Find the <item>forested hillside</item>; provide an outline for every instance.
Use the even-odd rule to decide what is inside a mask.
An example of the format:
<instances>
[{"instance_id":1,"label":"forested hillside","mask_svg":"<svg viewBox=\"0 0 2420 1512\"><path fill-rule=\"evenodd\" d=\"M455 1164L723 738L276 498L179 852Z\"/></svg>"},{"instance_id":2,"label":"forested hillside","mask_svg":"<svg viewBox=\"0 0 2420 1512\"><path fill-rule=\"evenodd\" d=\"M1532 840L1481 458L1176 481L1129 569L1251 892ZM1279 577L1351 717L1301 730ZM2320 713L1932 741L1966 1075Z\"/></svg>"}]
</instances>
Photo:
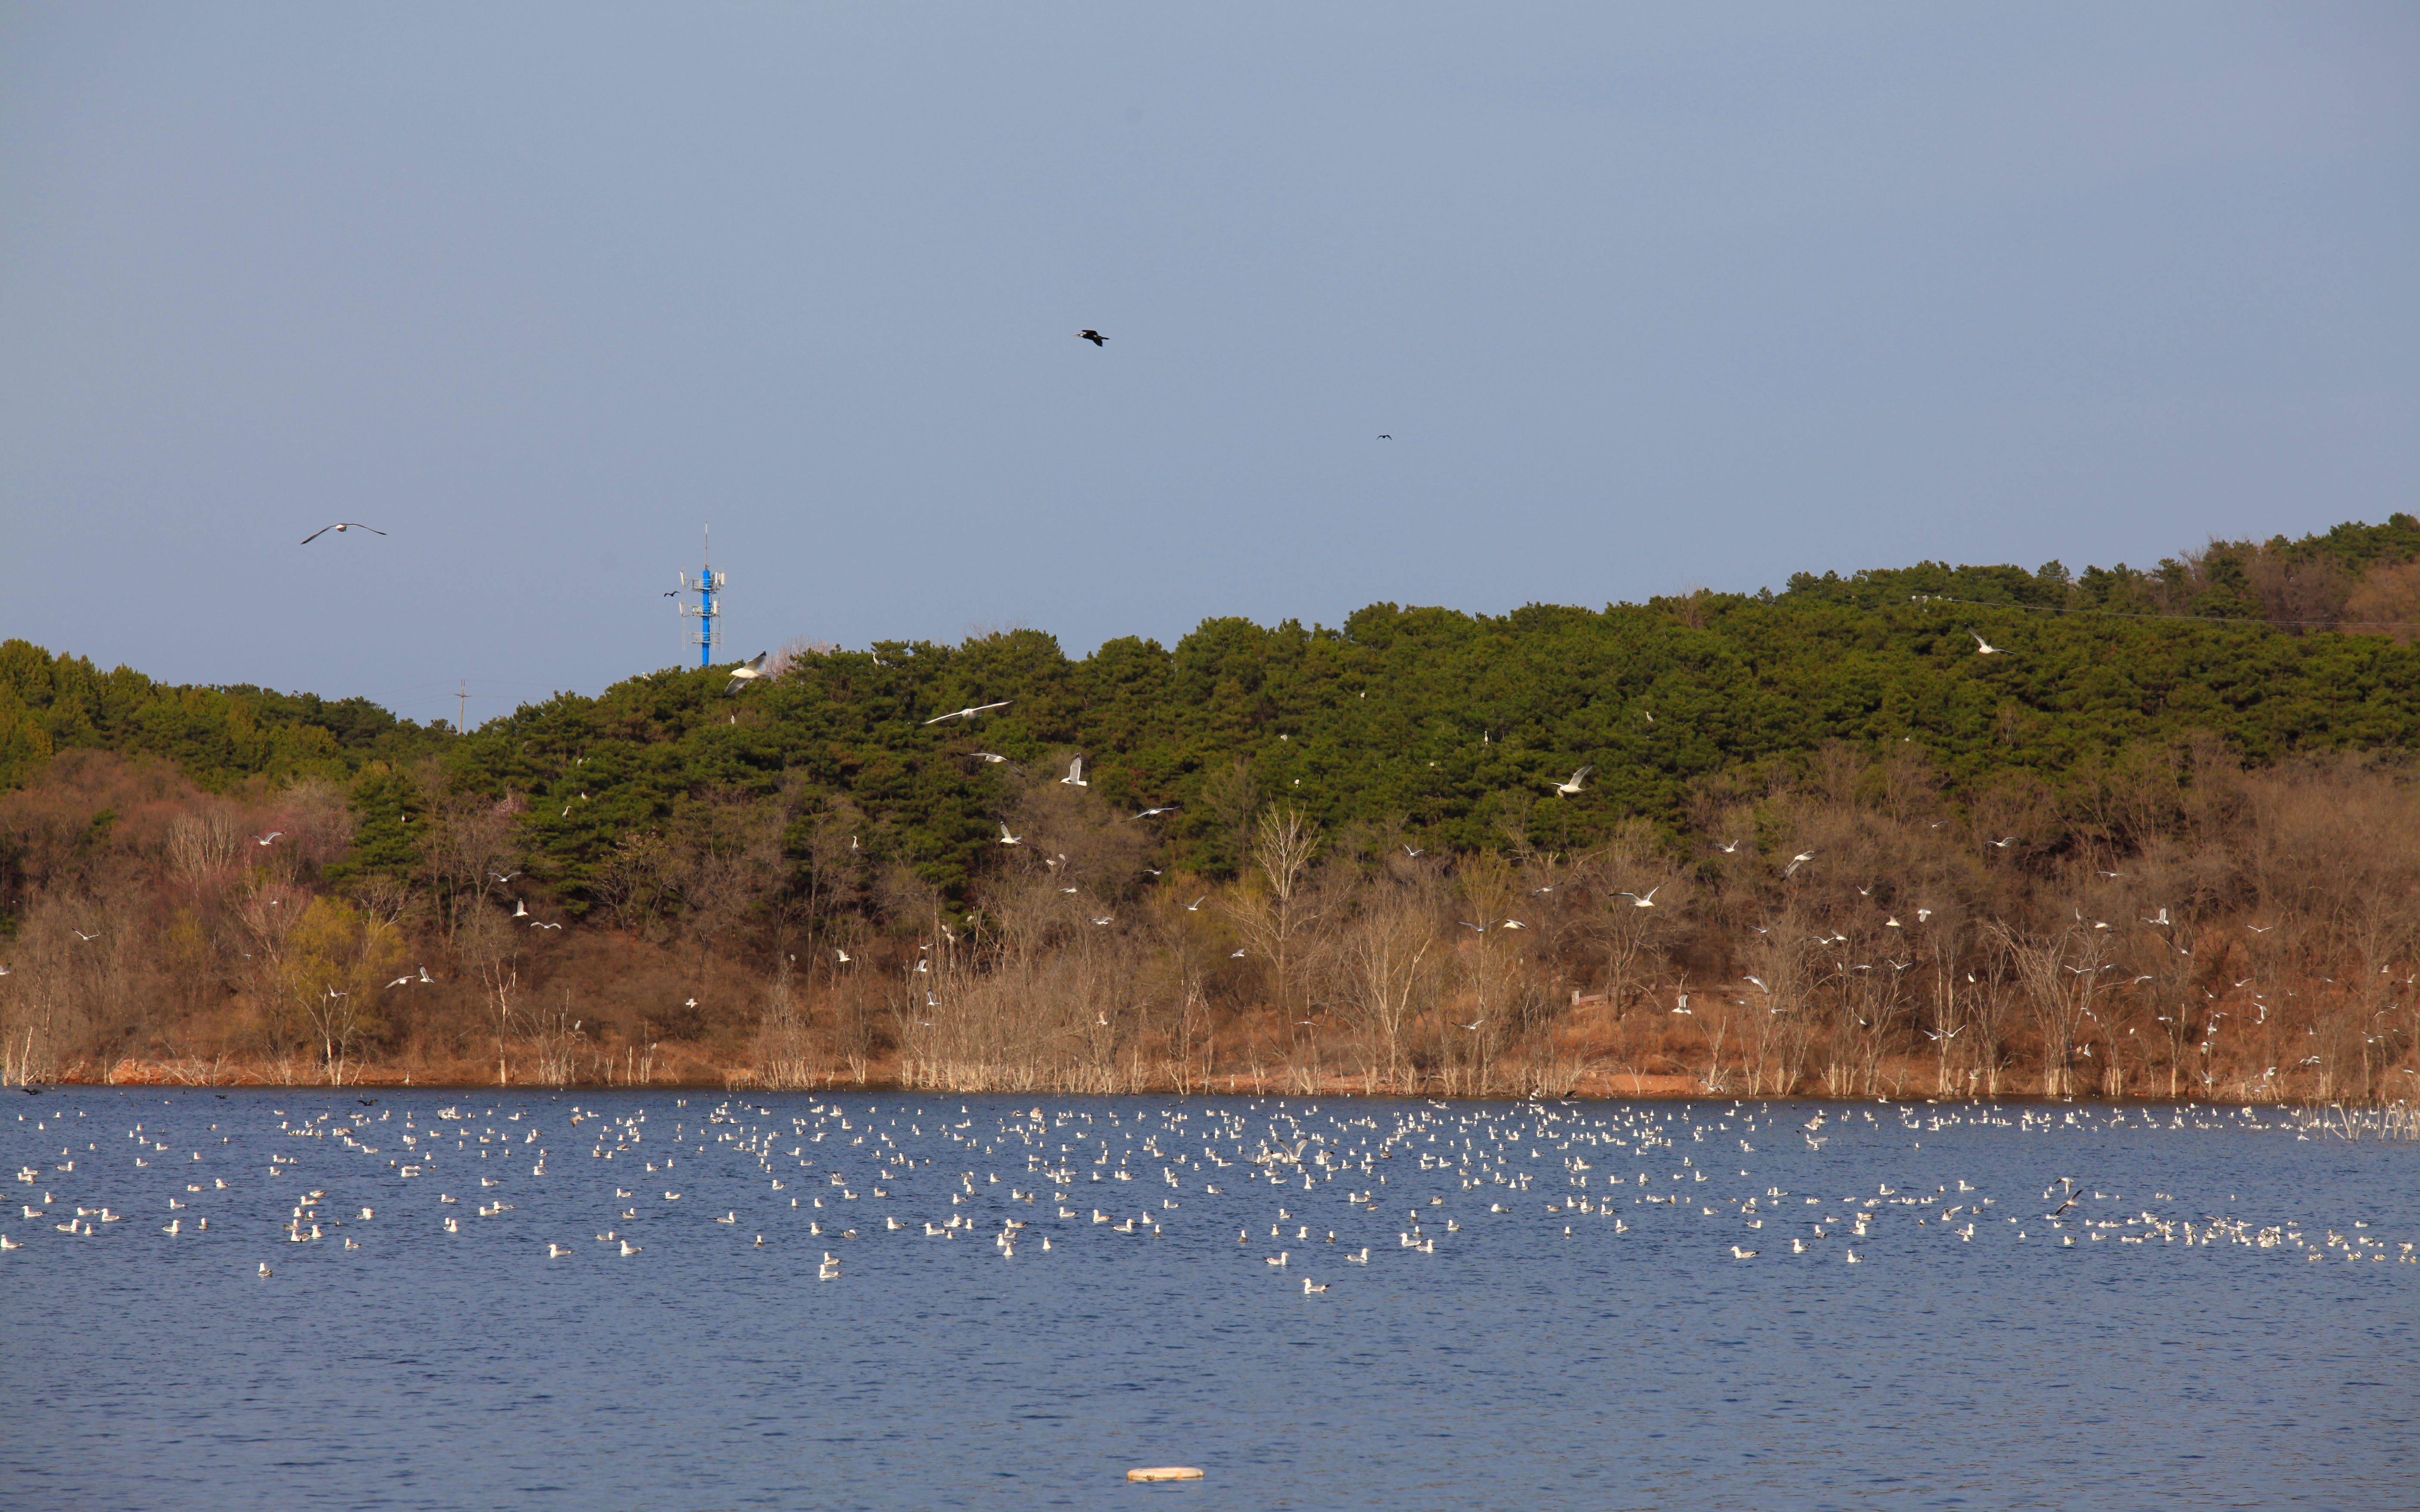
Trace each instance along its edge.
<instances>
[{"instance_id":1,"label":"forested hillside","mask_svg":"<svg viewBox=\"0 0 2420 1512\"><path fill-rule=\"evenodd\" d=\"M1154 827L1169 860L1221 875L1234 870L1239 824L1260 802L1283 797L1326 825L1399 822L1416 841L1454 852L1503 843L1512 831L1542 849L1584 850L1636 815L1677 833L1693 797L1786 765L1830 741L1918 747L1964 800L2020 774L2058 785L2099 773L2130 750L2211 733L2256 765L2304 751L2405 748L2420 742L2420 652L2376 636L2285 636L2262 626L2080 617L2035 620L1937 602L1877 607L1711 596L1595 611L1535 606L1498 619L1375 605L1333 630L1214 620L1171 648L1122 640L1071 662L1046 635L1015 631L956 645L899 644L792 658L779 679L726 697L721 674L671 671L517 714L480 730L448 764L457 782L530 796L527 836L544 872L582 897L624 835L674 822L685 805L711 795L770 796L787 780L860 809L867 837L954 896L993 855L994 825L1027 775L1054 777L1080 754L1096 795L1131 810L1175 805ZM999 700L1009 708L934 728L936 715ZM1585 793L1558 801L1550 789L1590 765Z\"/></svg>"},{"instance_id":2,"label":"forested hillside","mask_svg":"<svg viewBox=\"0 0 2420 1512\"><path fill-rule=\"evenodd\" d=\"M1879 1075L1932 1046L1995 1090L2017 1066L2048 1088L2221 1085L2174 1026L2225 1023L2209 971L2135 970L2137 935L2240 979L2260 953L2282 994L2359 968L2380 988L2407 976L2417 845L2405 756L2420 745L2420 522L2401 516L2295 542L2222 543L2153 570L1921 566L1590 610L1536 605L1499 618L1378 604L1332 629L1209 620L1172 647L1122 639L1075 659L1039 632L785 655L765 680L671 670L523 709L463 735L399 721L363 701L162 685L13 641L1 648L0 860L11 972L0 1001L17 1074L138 1060L284 1067L283 1076L530 1060L592 1078L661 1052L689 1073L1086 1084L1285 1073L1459 1089L1623 1073L1770 1091ZM2315 1061L2233 1068L2239 1093L2392 1091L2411 1044L2399 995L2372 1027ZM1780 980L1806 1031L1794 1070L1750 1011ZM2027 961L2135 977L2092 1010ZM2124 1047L2075 1037L2130 1005L2146 1010ZM2273 919L2212 956L2180 933ZM2007 995L1999 1027L1961 1042L1981 991Z\"/></svg>"},{"instance_id":3,"label":"forested hillside","mask_svg":"<svg viewBox=\"0 0 2420 1512\"><path fill-rule=\"evenodd\" d=\"M287 782L302 777L345 778L371 760L395 763L436 749L445 735L442 729L418 727L361 698L329 701L311 694L283 694L253 687L196 687L163 685L126 667L103 673L84 659L14 640L0 641L0 793L25 783L59 750L94 749L164 759L202 787L220 789L249 777Z\"/></svg>"}]
</instances>

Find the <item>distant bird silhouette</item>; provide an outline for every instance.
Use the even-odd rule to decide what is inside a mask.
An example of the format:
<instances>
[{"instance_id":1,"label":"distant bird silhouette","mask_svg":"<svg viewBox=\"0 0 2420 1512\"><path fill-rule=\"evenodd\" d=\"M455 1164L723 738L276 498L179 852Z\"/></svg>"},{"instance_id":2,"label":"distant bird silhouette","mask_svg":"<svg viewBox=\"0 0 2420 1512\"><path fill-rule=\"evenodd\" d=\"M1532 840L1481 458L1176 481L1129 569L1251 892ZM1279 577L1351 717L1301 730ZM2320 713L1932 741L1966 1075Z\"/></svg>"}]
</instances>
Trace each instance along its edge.
<instances>
[{"instance_id":1,"label":"distant bird silhouette","mask_svg":"<svg viewBox=\"0 0 2420 1512\"><path fill-rule=\"evenodd\" d=\"M333 532L340 533L354 529L363 530L384 536L387 532L357 522L340 522L328 527L324 527L305 537L300 544L307 545L320 536Z\"/></svg>"},{"instance_id":2,"label":"distant bird silhouette","mask_svg":"<svg viewBox=\"0 0 2420 1512\"><path fill-rule=\"evenodd\" d=\"M1060 779L1063 784L1087 788L1089 784L1082 776L1083 759L1079 756L1073 759L1066 775Z\"/></svg>"},{"instance_id":3,"label":"distant bird silhouette","mask_svg":"<svg viewBox=\"0 0 2420 1512\"><path fill-rule=\"evenodd\" d=\"M1969 635L1978 641L1978 655L1986 655L2002 654L2003 648L1993 647L1978 634L1970 629Z\"/></svg>"},{"instance_id":4,"label":"distant bird silhouette","mask_svg":"<svg viewBox=\"0 0 2420 1512\"><path fill-rule=\"evenodd\" d=\"M1382 440L1390 440L1393 439L1390 434L1381 433L1375 438Z\"/></svg>"},{"instance_id":5,"label":"distant bird silhouette","mask_svg":"<svg viewBox=\"0 0 2420 1512\"><path fill-rule=\"evenodd\" d=\"M1089 341L1097 347L1102 347L1107 339L1094 330L1085 329L1077 332L1078 338Z\"/></svg>"}]
</instances>

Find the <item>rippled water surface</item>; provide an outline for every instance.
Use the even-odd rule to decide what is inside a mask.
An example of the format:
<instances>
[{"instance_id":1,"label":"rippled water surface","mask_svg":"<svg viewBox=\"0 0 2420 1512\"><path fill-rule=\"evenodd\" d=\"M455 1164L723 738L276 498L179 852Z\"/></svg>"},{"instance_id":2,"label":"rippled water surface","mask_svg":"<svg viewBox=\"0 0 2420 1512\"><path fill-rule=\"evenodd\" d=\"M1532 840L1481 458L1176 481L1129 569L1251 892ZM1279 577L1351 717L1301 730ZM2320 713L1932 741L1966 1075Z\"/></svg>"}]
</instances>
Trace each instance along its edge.
<instances>
[{"instance_id":1,"label":"rippled water surface","mask_svg":"<svg viewBox=\"0 0 2420 1512\"><path fill-rule=\"evenodd\" d=\"M782 1095L455 1094L57 1088L0 1103L0 1159L11 1186L0 1265L0 1381L14 1410L0 1449L0 1504L12 1507L861 1507L1124 1505L1173 1497L1206 1507L2413 1505L2420 1323L2420 1148L2303 1137L2277 1113L1876 1104L1483 1104ZM1198 1465L1202 1482L1129 1487L1129 1466Z\"/></svg>"}]
</instances>

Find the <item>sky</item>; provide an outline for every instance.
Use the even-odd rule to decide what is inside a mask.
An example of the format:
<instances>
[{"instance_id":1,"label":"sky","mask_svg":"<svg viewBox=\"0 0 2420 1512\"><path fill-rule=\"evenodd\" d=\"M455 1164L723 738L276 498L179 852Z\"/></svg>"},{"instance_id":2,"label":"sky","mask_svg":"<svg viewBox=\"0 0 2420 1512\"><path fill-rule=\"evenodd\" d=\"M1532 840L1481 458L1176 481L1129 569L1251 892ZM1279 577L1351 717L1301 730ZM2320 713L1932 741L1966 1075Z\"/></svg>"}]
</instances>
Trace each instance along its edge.
<instances>
[{"instance_id":1,"label":"sky","mask_svg":"<svg viewBox=\"0 0 2420 1512\"><path fill-rule=\"evenodd\" d=\"M2415 508L2420 476L2420 9L2407 5L1016 6L0 4L0 633L168 679L368 696L411 717L485 717L696 657L669 592L704 549L729 578L721 661L805 640L851 646L1034 627L1078 655L1121 634L1172 642L1211 615L1330 624L1380 600L1497 613L1531 601L1590 605L1921 561L2149 564L2213 537L2289 535ZM387 531L298 542L337 519Z\"/></svg>"}]
</instances>

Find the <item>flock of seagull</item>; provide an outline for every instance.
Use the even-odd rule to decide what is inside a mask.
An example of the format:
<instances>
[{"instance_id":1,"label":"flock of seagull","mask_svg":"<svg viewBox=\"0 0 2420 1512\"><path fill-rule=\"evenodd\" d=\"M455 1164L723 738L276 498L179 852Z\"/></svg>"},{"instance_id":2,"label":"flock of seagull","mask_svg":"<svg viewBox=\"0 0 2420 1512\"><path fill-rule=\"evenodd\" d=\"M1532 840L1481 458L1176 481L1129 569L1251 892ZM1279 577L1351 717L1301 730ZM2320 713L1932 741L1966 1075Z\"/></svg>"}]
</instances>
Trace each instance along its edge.
<instances>
[{"instance_id":1,"label":"flock of seagull","mask_svg":"<svg viewBox=\"0 0 2420 1512\"><path fill-rule=\"evenodd\" d=\"M1565 1242L1628 1247L1644 1263L1943 1263L1975 1244L2083 1250L2236 1248L2317 1261L2415 1263L2414 1246L2355 1221L2334 1226L2157 1192L2126 1194L2071 1173L2082 1160L2110 1165L2108 1139L2214 1131L2309 1136L2289 1118L2198 1106L2071 1109L1957 1103L1643 1104L1071 1100L1052 1103L904 1097L540 1096L465 1103L390 1091L377 1097L287 1090L57 1098L1 1126L20 1198L0 1227L0 1253L79 1264L83 1244L127 1238L230 1248L263 1279L276 1274L262 1241L345 1254L466 1242L558 1262L598 1253L619 1259L731 1244L814 1263L818 1280L838 1281L893 1244L968 1242L1010 1262L1150 1240L1229 1257L1319 1296L1352 1268ZM1943 1157L1916 1160L1927 1137L1971 1156L1977 1134L2093 1136L2043 1146L2027 1180L2012 1186L2001 1159L1925 1185ZM1823 1153L1845 1131L1850 1149Z\"/></svg>"}]
</instances>

